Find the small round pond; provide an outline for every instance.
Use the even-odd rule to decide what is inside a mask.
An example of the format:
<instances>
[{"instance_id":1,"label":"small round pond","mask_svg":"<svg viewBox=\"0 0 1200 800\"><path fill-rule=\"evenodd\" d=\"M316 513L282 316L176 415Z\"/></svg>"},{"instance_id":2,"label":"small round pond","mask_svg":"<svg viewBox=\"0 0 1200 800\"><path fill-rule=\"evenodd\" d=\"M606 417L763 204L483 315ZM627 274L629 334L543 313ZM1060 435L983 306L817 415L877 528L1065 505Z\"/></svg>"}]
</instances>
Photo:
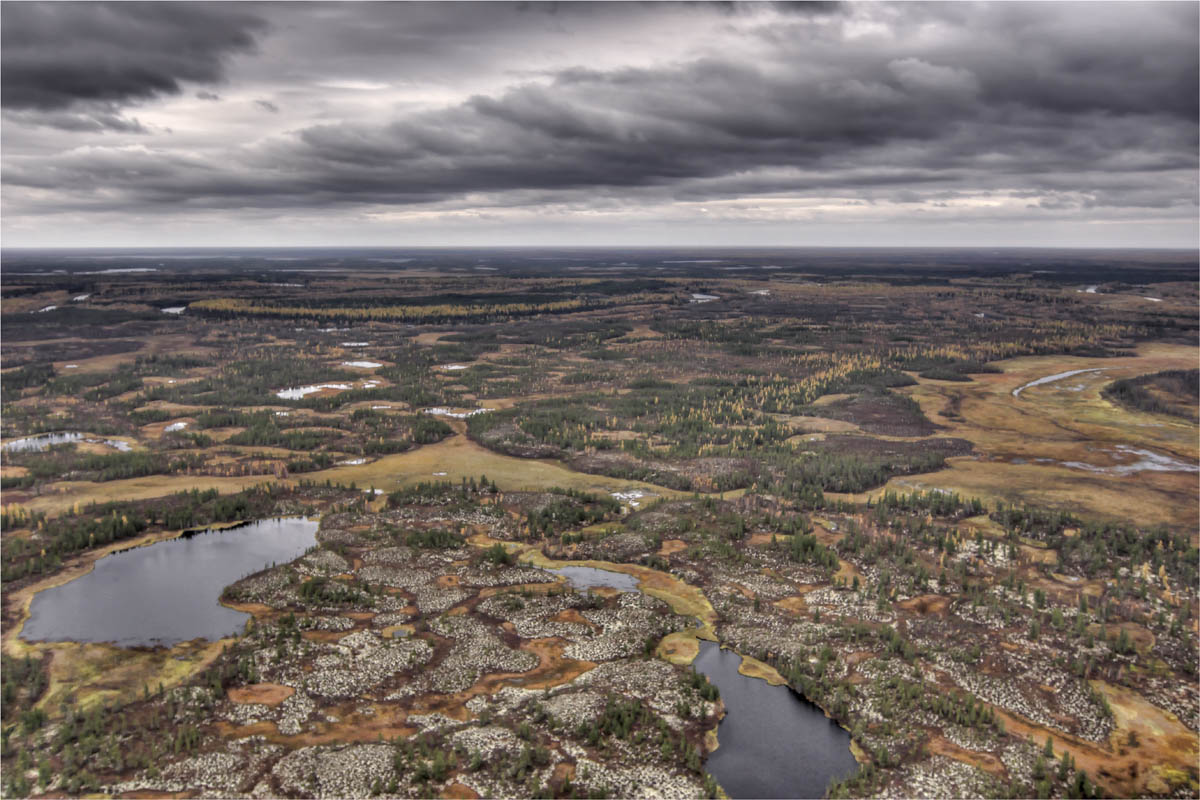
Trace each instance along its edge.
<instances>
[{"instance_id":1,"label":"small round pond","mask_svg":"<svg viewBox=\"0 0 1200 800\"><path fill-rule=\"evenodd\" d=\"M731 798L818 798L824 796L829 782L852 776L859 768L850 750L850 735L831 720L815 705L801 698L786 686L771 686L766 681L739 674L741 656L703 640L694 667L716 685L726 706L726 714L718 728L719 748L707 758L706 770L714 776Z\"/></svg>"},{"instance_id":2,"label":"small round pond","mask_svg":"<svg viewBox=\"0 0 1200 800\"><path fill-rule=\"evenodd\" d=\"M274 563L292 561L314 545L318 521L291 518L259 521L229 529L186 534L180 538L120 551L98 560L91 572L67 583L35 594L21 637L31 641L109 642L122 646L170 645L197 638L215 640L241 631L249 615L218 604L224 586Z\"/></svg>"}]
</instances>

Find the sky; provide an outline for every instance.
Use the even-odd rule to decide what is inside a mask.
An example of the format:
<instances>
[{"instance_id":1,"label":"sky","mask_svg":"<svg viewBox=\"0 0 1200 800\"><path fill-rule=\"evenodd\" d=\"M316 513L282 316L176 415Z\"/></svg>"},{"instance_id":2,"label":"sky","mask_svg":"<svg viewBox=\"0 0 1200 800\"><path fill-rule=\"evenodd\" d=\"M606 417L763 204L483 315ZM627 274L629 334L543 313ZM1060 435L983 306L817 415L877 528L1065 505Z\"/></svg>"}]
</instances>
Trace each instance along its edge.
<instances>
[{"instance_id":1,"label":"sky","mask_svg":"<svg viewBox=\"0 0 1200 800\"><path fill-rule=\"evenodd\" d=\"M1200 3L353 3L11 2L0 3L0 229L5 247L96 246L925 246L1198 247L1198 200Z\"/></svg>"}]
</instances>

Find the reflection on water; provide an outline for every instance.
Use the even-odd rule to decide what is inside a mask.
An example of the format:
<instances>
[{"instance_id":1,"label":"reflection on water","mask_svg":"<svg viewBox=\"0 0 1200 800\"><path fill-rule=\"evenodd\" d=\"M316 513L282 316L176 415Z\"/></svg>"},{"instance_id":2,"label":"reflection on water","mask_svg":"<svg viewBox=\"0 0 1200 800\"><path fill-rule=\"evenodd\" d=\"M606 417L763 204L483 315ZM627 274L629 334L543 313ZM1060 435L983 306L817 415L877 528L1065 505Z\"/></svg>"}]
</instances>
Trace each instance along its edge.
<instances>
[{"instance_id":1,"label":"reflection on water","mask_svg":"<svg viewBox=\"0 0 1200 800\"><path fill-rule=\"evenodd\" d=\"M822 798L830 781L847 778L857 771L857 763L851 754L849 734L825 716L821 710L784 686L772 686L763 680L739 675L740 655L703 640L694 667L716 685L726 706L726 714L718 728L719 748L709 756L705 766L731 798Z\"/></svg>"},{"instance_id":2,"label":"reflection on water","mask_svg":"<svg viewBox=\"0 0 1200 800\"><path fill-rule=\"evenodd\" d=\"M197 638L218 639L241 631L249 615L218 604L222 588L271 564L291 561L314 545L318 522L301 519L272 519L220 531L209 531L118 552L98 560L93 571L65 584L37 593L20 636L31 641L57 641L110 642L123 646L168 645Z\"/></svg>"},{"instance_id":3,"label":"reflection on water","mask_svg":"<svg viewBox=\"0 0 1200 800\"><path fill-rule=\"evenodd\" d=\"M4 444L2 449L6 452L41 452L55 445L78 441L83 439L83 433L66 432L64 433L51 433L17 439Z\"/></svg>"},{"instance_id":4,"label":"reflection on water","mask_svg":"<svg viewBox=\"0 0 1200 800\"><path fill-rule=\"evenodd\" d=\"M637 591L638 579L628 574L590 567L574 566L569 566L545 571L565 577L570 585L578 591L583 591L595 587L603 587L610 588L625 592Z\"/></svg>"}]
</instances>

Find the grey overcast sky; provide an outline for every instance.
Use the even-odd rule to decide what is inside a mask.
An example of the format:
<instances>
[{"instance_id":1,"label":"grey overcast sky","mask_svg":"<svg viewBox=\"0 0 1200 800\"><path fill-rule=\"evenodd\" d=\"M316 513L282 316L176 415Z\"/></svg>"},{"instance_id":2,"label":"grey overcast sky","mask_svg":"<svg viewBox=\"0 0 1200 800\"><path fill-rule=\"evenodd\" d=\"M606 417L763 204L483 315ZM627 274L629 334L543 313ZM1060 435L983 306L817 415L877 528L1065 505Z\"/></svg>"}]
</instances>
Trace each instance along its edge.
<instances>
[{"instance_id":1,"label":"grey overcast sky","mask_svg":"<svg viewBox=\"0 0 1200 800\"><path fill-rule=\"evenodd\" d=\"M2 229L5 246L386 245L829 245L1195 247L1198 243L1198 3L798 3L92 3L11 1L2 3Z\"/></svg>"}]
</instances>

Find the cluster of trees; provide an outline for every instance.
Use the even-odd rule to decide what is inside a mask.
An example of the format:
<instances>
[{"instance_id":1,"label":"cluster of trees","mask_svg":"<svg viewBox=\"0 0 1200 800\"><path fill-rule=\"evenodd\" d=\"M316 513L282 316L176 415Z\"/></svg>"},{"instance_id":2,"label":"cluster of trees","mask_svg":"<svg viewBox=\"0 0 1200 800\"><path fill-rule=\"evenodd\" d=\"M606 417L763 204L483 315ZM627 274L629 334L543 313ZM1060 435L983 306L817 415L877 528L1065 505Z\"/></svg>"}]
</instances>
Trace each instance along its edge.
<instances>
[{"instance_id":1,"label":"cluster of trees","mask_svg":"<svg viewBox=\"0 0 1200 800\"><path fill-rule=\"evenodd\" d=\"M986 512L986 508L979 498L964 499L956 492L933 490L926 492L917 490L907 494L888 489L878 498L868 499L867 508L876 508L876 518L882 521L897 512L908 513L916 511L925 511L934 516L957 519L980 515Z\"/></svg>"},{"instance_id":2,"label":"cluster of trees","mask_svg":"<svg viewBox=\"0 0 1200 800\"><path fill-rule=\"evenodd\" d=\"M945 455L935 451L912 449L896 454L873 453L869 452L857 453L810 442L811 449L799 454L789 451L768 455L772 473L770 479L760 480L760 486L764 491L817 508L822 507L813 502L824 503L824 497L817 492L857 493L880 486L894 476L934 471L945 467Z\"/></svg>"},{"instance_id":3,"label":"cluster of trees","mask_svg":"<svg viewBox=\"0 0 1200 800\"><path fill-rule=\"evenodd\" d=\"M29 711L40 698L48 684L48 677L42 657L35 659L27 653L23 658L16 658L5 654L0 657L0 680L2 680L0 711L6 721ZM36 727L31 724L25 727Z\"/></svg>"},{"instance_id":4,"label":"cluster of trees","mask_svg":"<svg viewBox=\"0 0 1200 800\"><path fill-rule=\"evenodd\" d=\"M1197 418L1196 406L1200 401L1200 369L1186 370L1170 370L1116 381L1105 387L1102 393L1105 398L1122 405L1145 412L1166 414L1192 420ZM1153 390L1158 390L1166 394L1167 399L1155 394Z\"/></svg>"},{"instance_id":5,"label":"cluster of trees","mask_svg":"<svg viewBox=\"0 0 1200 800\"><path fill-rule=\"evenodd\" d=\"M463 477L460 485L449 481L439 481L421 482L412 486L399 488L388 494L387 504L389 508L397 508L405 505L436 504L466 502L478 496L495 494L498 490L496 484L488 479L486 475L481 475L479 479Z\"/></svg>"},{"instance_id":6,"label":"cluster of trees","mask_svg":"<svg viewBox=\"0 0 1200 800\"><path fill-rule=\"evenodd\" d=\"M54 377L56 373L53 364L47 363L23 365L22 367L4 373L3 380L0 384L0 401L7 403L17 400L25 389L42 386Z\"/></svg>"},{"instance_id":7,"label":"cluster of trees","mask_svg":"<svg viewBox=\"0 0 1200 800\"><path fill-rule=\"evenodd\" d=\"M59 567L63 558L73 553L134 537L155 525L171 530L266 516L290 490L283 486L267 485L221 496L216 489L186 491L152 501L125 501L76 507L53 519L47 519L44 514L28 515L18 509L6 510L2 519L6 528L16 523L33 523L37 528L37 538L9 538L0 556L0 579L6 581L53 571Z\"/></svg>"},{"instance_id":8,"label":"cluster of trees","mask_svg":"<svg viewBox=\"0 0 1200 800\"><path fill-rule=\"evenodd\" d=\"M534 538L551 536L557 532L572 528L583 527L605 521L620 513L620 503L611 497L601 496L572 489L555 488L548 490L552 493L561 495L561 498L527 512L525 520L527 534Z\"/></svg>"},{"instance_id":9,"label":"cluster of trees","mask_svg":"<svg viewBox=\"0 0 1200 800\"><path fill-rule=\"evenodd\" d=\"M137 451L96 454L79 452L72 443L55 446L40 453L23 453L12 457L13 462L18 462L28 470L28 475L36 481L51 480L69 475L74 478L98 481L108 481L163 474L173 474L199 468L205 463L203 457L193 453L174 454L146 451Z\"/></svg>"},{"instance_id":10,"label":"cluster of trees","mask_svg":"<svg viewBox=\"0 0 1200 800\"><path fill-rule=\"evenodd\" d=\"M299 597L306 606L330 607L370 605L368 595L342 581L323 577L314 577L300 584L298 591Z\"/></svg>"},{"instance_id":11,"label":"cluster of trees","mask_svg":"<svg viewBox=\"0 0 1200 800\"><path fill-rule=\"evenodd\" d=\"M464 538L459 533L437 528L425 530L411 530L401 536L404 544L410 547L425 549L448 549L463 546Z\"/></svg>"}]
</instances>

